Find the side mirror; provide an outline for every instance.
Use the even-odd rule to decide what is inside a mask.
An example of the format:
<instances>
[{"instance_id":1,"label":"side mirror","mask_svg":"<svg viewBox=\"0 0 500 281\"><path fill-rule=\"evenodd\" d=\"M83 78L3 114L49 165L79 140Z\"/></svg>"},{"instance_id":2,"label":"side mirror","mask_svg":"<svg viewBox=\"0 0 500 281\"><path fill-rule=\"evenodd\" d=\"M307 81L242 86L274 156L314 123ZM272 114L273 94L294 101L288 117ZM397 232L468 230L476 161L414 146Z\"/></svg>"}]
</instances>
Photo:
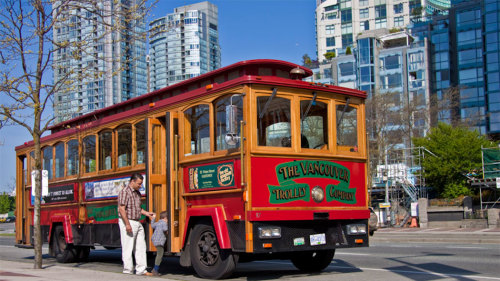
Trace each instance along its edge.
<instances>
[{"instance_id":1,"label":"side mirror","mask_svg":"<svg viewBox=\"0 0 500 281\"><path fill-rule=\"evenodd\" d=\"M238 110L236 105L231 104L231 105L226 106L226 129L227 133L225 137L225 142L229 145L236 145L239 141L239 136L237 135L238 129L238 122L237 118L238 114Z\"/></svg>"},{"instance_id":2,"label":"side mirror","mask_svg":"<svg viewBox=\"0 0 500 281\"><path fill-rule=\"evenodd\" d=\"M233 98L236 97L240 97L243 95L241 94L236 94L230 97L230 105L227 105L225 111L226 109L226 129L227 133L225 137L225 140L226 144L231 145L236 145L239 141L240 137L238 135L238 110L237 106L233 104Z\"/></svg>"}]
</instances>

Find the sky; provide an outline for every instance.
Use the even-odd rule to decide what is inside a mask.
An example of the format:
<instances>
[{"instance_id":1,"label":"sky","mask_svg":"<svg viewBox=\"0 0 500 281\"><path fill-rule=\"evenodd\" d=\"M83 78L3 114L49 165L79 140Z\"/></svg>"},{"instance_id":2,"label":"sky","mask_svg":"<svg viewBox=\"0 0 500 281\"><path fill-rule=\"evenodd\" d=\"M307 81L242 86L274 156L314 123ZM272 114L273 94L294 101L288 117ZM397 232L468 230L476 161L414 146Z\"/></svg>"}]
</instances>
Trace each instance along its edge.
<instances>
[{"instance_id":1,"label":"sky","mask_svg":"<svg viewBox=\"0 0 500 281\"><path fill-rule=\"evenodd\" d=\"M221 49L222 67L244 60L257 59L274 59L288 61L293 63L302 64L302 55L307 54L312 58L316 58L315 29L315 0L211 0L218 8L218 20L219 42ZM0 192L10 192L15 183L15 147L33 139L25 128L17 126L0 128L0 179ZM183 0L159 0L152 12L150 19L162 17L173 12L174 8L203 1ZM0 96L0 103L9 102Z\"/></svg>"}]
</instances>

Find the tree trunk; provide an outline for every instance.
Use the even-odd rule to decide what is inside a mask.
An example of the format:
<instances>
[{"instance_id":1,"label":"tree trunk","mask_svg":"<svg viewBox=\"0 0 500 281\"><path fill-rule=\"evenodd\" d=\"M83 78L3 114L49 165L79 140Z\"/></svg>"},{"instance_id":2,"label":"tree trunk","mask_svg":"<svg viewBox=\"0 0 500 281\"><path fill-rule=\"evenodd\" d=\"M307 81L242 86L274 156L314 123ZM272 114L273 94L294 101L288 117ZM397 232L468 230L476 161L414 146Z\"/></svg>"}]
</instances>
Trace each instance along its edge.
<instances>
[{"instance_id":1,"label":"tree trunk","mask_svg":"<svg viewBox=\"0 0 500 281\"><path fill-rule=\"evenodd\" d=\"M40 136L34 136L35 148L35 182L31 184L35 184L35 189L34 212L34 219L33 223L34 227L34 269L42 269L42 240L40 220L41 198L41 192L42 180L41 176L42 164L41 157Z\"/></svg>"}]
</instances>

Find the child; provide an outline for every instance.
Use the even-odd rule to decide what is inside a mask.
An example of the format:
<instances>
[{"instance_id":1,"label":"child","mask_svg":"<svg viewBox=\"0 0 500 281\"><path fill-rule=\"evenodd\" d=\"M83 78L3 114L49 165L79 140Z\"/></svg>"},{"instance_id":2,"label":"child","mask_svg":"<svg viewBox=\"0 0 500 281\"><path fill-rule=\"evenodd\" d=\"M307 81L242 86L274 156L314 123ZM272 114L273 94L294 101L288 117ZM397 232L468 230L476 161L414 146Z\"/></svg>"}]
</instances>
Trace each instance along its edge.
<instances>
[{"instance_id":1,"label":"child","mask_svg":"<svg viewBox=\"0 0 500 281\"><path fill-rule=\"evenodd\" d=\"M162 261L163 256L164 252L164 245L166 241L166 236L168 229L168 222L167 215L168 215L167 211L162 211L160 215L158 222L152 221L151 225L154 230L154 232L151 238L154 246L156 247L157 251L155 260L155 264L152 272L154 276L159 276L159 267Z\"/></svg>"}]
</instances>

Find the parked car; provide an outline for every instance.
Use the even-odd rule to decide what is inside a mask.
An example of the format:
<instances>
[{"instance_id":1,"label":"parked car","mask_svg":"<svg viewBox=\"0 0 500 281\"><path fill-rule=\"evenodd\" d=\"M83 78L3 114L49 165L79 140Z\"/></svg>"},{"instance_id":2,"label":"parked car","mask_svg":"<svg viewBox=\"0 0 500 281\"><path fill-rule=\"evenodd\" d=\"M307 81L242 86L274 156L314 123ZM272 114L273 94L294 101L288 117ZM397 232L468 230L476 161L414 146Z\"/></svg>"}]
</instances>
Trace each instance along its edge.
<instances>
[{"instance_id":1,"label":"parked car","mask_svg":"<svg viewBox=\"0 0 500 281\"><path fill-rule=\"evenodd\" d=\"M16 218L17 217L7 217L5 221L6 222L15 222Z\"/></svg>"},{"instance_id":2,"label":"parked car","mask_svg":"<svg viewBox=\"0 0 500 281\"><path fill-rule=\"evenodd\" d=\"M370 209L369 228L369 235L372 236L377 229L378 227L378 218L373 208L372 207L368 208Z\"/></svg>"}]
</instances>

